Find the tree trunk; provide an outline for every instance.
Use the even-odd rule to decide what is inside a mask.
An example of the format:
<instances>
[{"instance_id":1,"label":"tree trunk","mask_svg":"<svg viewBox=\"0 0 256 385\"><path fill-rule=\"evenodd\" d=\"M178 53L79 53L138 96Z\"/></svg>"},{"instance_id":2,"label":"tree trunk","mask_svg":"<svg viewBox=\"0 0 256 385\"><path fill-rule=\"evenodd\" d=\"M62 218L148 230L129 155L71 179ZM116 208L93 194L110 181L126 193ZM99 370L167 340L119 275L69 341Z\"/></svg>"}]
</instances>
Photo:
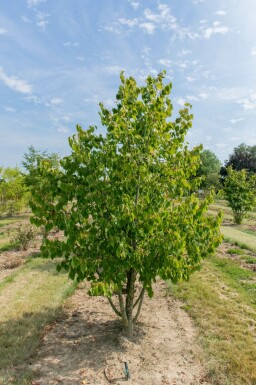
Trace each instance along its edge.
<instances>
[{"instance_id":1,"label":"tree trunk","mask_svg":"<svg viewBox=\"0 0 256 385\"><path fill-rule=\"evenodd\" d=\"M127 291L126 300L126 309L125 307L128 324L128 328L127 332L129 336L132 334L134 325L133 324L133 308L135 291L136 271L132 268L128 271L127 276L127 282L126 293Z\"/></svg>"}]
</instances>

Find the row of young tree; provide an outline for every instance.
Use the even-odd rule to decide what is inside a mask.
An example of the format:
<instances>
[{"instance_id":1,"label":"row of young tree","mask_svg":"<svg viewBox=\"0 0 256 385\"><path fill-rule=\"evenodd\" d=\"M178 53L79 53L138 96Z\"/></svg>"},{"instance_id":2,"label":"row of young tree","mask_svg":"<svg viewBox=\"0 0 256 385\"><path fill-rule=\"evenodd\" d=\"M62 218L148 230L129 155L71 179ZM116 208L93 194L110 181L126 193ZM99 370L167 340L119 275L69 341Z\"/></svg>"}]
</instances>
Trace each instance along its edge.
<instances>
[{"instance_id":1,"label":"row of young tree","mask_svg":"<svg viewBox=\"0 0 256 385\"><path fill-rule=\"evenodd\" d=\"M237 195L241 195L242 191L248 190L248 197L247 202L253 202L251 196L254 192L254 176L256 173L256 146L249 146L242 144L233 149L233 152L223 166L214 152L207 149L200 152L200 164L195 175L202 178L200 185L200 189L207 190L214 188L217 193L224 188L225 196L230 203L234 207L232 195L236 202L238 199L234 198L235 192L239 191ZM29 195L30 186L40 183L39 168L42 161L46 162L55 168L60 166L59 162L61 157L56 153L49 153L37 150L32 146L30 146L21 164L22 168L0 167L0 216L7 215L13 215L27 209L29 205L30 193ZM252 210L247 203L245 210L241 210L243 213ZM235 219L236 223L240 223L239 216L235 215ZM228 171L232 168L233 171Z\"/></svg>"},{"instance_id":2,"label":"row of young tree","mask_svg":"<svg viewBox=\"0 0 256 385\"><path fill-rule=\"evenodd\" d=\"M61 258L57 269L66 269L71 279L91 281L91 295L105 295L114 311L122 320L125 329L130 335L140 312L145 291L151 297L153 293L153 285L157 276L175 282L188 279L191 273L199 268L203 258L212 253L222 240L220 231L221 215L213 217L206 214L212 199L212 191L202 199L197 196L198 189L214 185L221 165L216 156L208 150L202 151L202 145L189 150L185 139L193 118L189 104L179 111L179 115L174 121L170 121L173 107L169 97L172 84L164 84L164 72L155 77L149 76L144 86L139 86L133 77L126 78L120 73L121 84L116 97L116 106L110 111L100 104L101 124L106 127L106 136L98 135L94 126L85 131L77 125L77 133L69 139L71 154L61 159L55 154L42 153L30 147L21 166L27 171L22 176L23 182L30 194L30 204L33 214L31 221L37 226L44 226L46 233L54 229L63 233L63 237L51 239L45 237L41 249L44 255L51 258ZM231 170L226 177L232 179L235 172ZM249 176L242 170L245 184ZM230 186L230 192L235 188Z\"/></svg>"}]
</instances>

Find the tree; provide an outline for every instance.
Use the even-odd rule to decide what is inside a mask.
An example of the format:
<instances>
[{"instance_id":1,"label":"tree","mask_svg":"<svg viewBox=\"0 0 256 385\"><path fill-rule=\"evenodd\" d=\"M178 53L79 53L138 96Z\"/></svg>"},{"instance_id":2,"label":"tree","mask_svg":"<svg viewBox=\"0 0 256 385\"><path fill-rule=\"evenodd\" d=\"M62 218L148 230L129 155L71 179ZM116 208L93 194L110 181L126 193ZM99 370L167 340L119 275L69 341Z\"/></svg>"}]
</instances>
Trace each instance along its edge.
<instances>
[{"instance_id":1,"label":"tree","mask_svg":"<svg viewBox=\"0 0 256 385\"><path fill-rule=\"evenodd\" d=\"M208 188L215 187L217 190L220 186L219 175L221 166L221 162L220 161L215 154L215 153L208 149L201 151L200 157L201 163L197 171L197 176L203 177L203 180L201 184L201 188L206 189L210 189Z\"/></svg>"},{"instance_id":2,"label":"tree","mask_svg":"<svg viewBox=\"0 0 256 385\"><path fill-rule=\"evenodd\" d=\"M227 169L230 165L235 170L239 171L244 169L251 173L255 174L256 172L256 145L252 146L249 146L243 143L236 147L234 148L233 152L230 156L229 154L229 159L225 161L225 167L222 167L220 173L223 181L227 175Z\"/></svg>"},{"instance_id":3,"label":"tree","mask_svg":"<svg viewBox=\"0 0 256 385\"><path fill-rule=\"evenodd\" d=\"M100 103L100 112L101 120L107 131L106 136L96 133L96 128L92 126L85 131L77 125L77 134L70 138L71 154L61 160L61 170L53 170L46 164L41 169L42 177L48 181L48 186L42 185L41 194L35 193L32 222L39 226L44 224L49 230L56 227L64 233L64 239L45 240L42 250L45 255L52 258L62 257L58 267L68 270L70 278L80 281L86 279L92 283L91 293L105 295L116 314L121 317L125 330L130 334L139 315L145 291L152 297L153 293L152 285L158 275L165 280L169 279L175 282L188 279L190 274L200 266L201 260L214 250L221 240L219 228L220 216L213 218L206 214L211 197L207 197L204 201L200 201L194 192L199 184L198 178L191 179L199 166L201 146L189 150L184 138L192 123L189 104L180 111L178 117L171 123L172 106L169 96L172 84L163 85L164 73L160 73L156 78L149 76L144 86L138 86L134 78L127 78L121 73L121 83L116 98L116 107L109 111ZM45 191L47 199L42 200Z\"/></svg>"},{"instance_id":4,"label":"tree","mask_svg":"<svg viewBox=\"0 0 256 385\"><path fill-rule=\"evenodd\" d=\"M5 167L0 167L0 215L12 215L21 211L27 204L27 194L26 189L24 183L24 179L21 172L17 167L13 168L9 167L3 168Z\"/></svg>"},{"instance_id":5,"label":"tree","mask_svg":"<svg viewBox=\"0 0 256 385\"><path fill-rule=\"evenodd\" d=\"M42 161L46 161L53 167L59 167L59 155L56 153L48 153L45 151L36 150L33 146L29 146L28 149L27 153L24 154L24 159L21 163L22 167L25 169L24 178L26 185L29 187L33 186L39 183L40 181L41 176L39 174L39 168L40 164Z\"/></svg>"},{"instance_id":6,"label":"tree","mask_svg":"<svg viewBox=\"0 0 256 385\"><path fill-rule=\"evenodd\" d=\"M256 175L249 175L245 170L237 171L232 169L232 167L228 167L227 172L228 174L225 180L224 191L225 196L233 212L235 224L241 224L243 219L248 212L252 211L256 204Z\"/></svg>"}]
</instances>

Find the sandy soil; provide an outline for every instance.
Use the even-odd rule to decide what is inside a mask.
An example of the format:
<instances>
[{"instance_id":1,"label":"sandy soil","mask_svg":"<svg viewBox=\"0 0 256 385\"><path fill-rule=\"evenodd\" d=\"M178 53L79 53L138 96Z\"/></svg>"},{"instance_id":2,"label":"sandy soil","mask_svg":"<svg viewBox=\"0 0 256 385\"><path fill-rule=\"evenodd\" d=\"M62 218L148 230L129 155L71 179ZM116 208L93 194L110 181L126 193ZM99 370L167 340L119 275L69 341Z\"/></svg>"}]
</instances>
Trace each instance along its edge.
<instances>
[{"instance_id":1,"label":"sandy soil","mask_svg":"<svg viewBox=\"0 0 256 385\"><path fill-rule=\"evenodd\" d=\"M140 319L133 338L129 340L123 336L120 324L106 300L100 297L92 298L87 295L85 289L79 288L69 301L65 309L64 316L48 327L43 337L41 345L31 366L34 376L33 385L52 385L56 384L75 385L103 385L113 384L120 385L126 382L130 384L142 385L188 385L209 384L206 379L204 369L199 360L200 352L197 343L197 336L192 321L182 308L180 303L167 296L165 283L159 281L155 286L155 294L153 299L145 299ZM124 362L128 363L130 379L126 381L124 367Z\"/></svg>"}]
</instances>

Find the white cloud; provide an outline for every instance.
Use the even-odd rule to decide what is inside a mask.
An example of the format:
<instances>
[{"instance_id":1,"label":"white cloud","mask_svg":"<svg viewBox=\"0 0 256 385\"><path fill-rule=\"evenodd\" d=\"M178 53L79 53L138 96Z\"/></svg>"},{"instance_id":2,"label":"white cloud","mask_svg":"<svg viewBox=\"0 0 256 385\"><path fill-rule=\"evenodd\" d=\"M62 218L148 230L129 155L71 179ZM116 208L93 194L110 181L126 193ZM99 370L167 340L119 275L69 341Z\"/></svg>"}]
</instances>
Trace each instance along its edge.
<instances>
[{"instance_id":1,"label":"white cloud","mask_svg":"<svg viewBox=\"0 0 256 385\"><path fill-rule=\"evenodd\" d=\"M244 98L237 101L237 103L241 105L244 109L245 110L255 110L256 108L256 99L255 95L252 95L248 98Z\"/></svg>"},{"instance_id":2,"label":"white cloud","mask_svg":"<svg viewBox=\"0 0 256 385\"><path fill-rule=\"evenodd\" d=\"M17 77L13 76L8 76L0 66L0 80L2 80L6 86L15 91L26 94L30 94L32 91L32 86L25 81L26 80L18 79Z\"/></svg>"},{"instance_id":3,"label":"white cloud","mask_svg":"<svg viewBox=\"0 0 256 385\"><path fill-rule=\"evenodd\" d=\"M68 41L63 44L64 47L68 47L73 46L71 47L76 47L80 44L78 42L74 42Z\"/></svg>"},{"instance_id":4,"label":"white cloud","mask_svg":"<svg viewBox=\"0 0 256 385\"><path fill-rule=\"evenodd\" d=\"M233 124L240 122L244 120L244 118L240 117L242 118L235 118L237 119L233 118L228 121Z\"/></svg>"},{"instance_id":5,"label":"white cloud","mask_svg":"<svg viewBox=\"0 0 256 385\"><path fill-rule=\"evenodd\" d=\"M222 34L222 35L226 34L229 30L229 27L221 25L222 24L218 21L214 21L216 22L213 22L211 27L202 27L200 28L202 35L202 37L208 39L213 35L218 34Z\"/></svg>"},{"instance_id":6,"label":"white cloud","mask_svg":"<svg viewBox=\"0 0 256 385\"><path fill-rule=\"evenodd\" d=\"M181 98L178 98L176 102L177 102L178 105L183 106L184 106L185 102L186 103L185 99Z\"/></svg>"},{"instance_id":7,"label":"white cloud","mask_svg":"<svg viewBox=\"0 0 256 385\"><path fill-rule=\"evenodd\" d=\"M123 72L124 68L116 65L114 66L109 66L105 67L105 71L108 73L112 75L119 75L122 70Z\"/></svg>"},{"instance_id":8,"label":"white cloud","mask_svg":"<svg viewBox=\"0 0 256 385\"><path fill-rule=\"evenodd\" d=\"M139 2L135 1L130 1L131 6L135 9L133 10L137 10L139 6Z\"/></svg>"},{"instance_id":9,"label":"white cloud","mask_svg":"<svg viewBox=\"0 0 256 385\"><path fill-rule=\"evenodd\" d=\"M44 100L41 98L35 95L31 95L26 97L25 96L25 100L26 100L35 104L35 105L44 104L45 104Z\"/></svg>"},{"instance_id":10,"label":"white cloud","mask_svg":"<svg viewBox=\"0 0 256 385\"><path fill-rule=\"evenodd\" d=\"M49 23L48 19L50 16L50 14L46 14L41 12L37 12L36 15L36 21L37 19L36 23L39 28L43 30L45 30L46 25Z\"/></svg>"},{"instance_id":11,"label":"white cloud","mask_svg":"<svg viewBox=\"0 0 256 385\"><path fill-rule=\"evenodd\" d=\"M217 143L216 146L218 148L224 148L228 147L228 144L226 143Z\"/></svg>"},{"instance_id":12,"label":"white cloud","mask_svg":"<svg viewBox=\"0 0 256 385\"><path fill-rule=\"evenodd\" d=\"M224 10L217 10L219 11L215 12L215 15L219 16L223 16L227 14L226 13Z\"/></svg>"},{"instance_id":13,"label":"white cloud","mask_svg":"<svg viewBox=\"0 0 256 385\"><path fill-rule=\"evenodd\" d=\"M35 7L39 5L41 3L47 1L45 0L27 0L27 3L28 7Z\"/></svg>"},{"instance_id":14,"label":"white cloud","mask_svg":"<svg viewBox=\"0 0 256 385\"><path fill-rule=\"evenodd\" d=\"M181 56L186 56L192 53L190 50L186 50L184 49L178 54Z\"/></svg>"},{"instance_id":15,"label":"white cloud","mask_svg":"<svg viewBox=\"0 0 256 385\"><path fill-rule=\"evenodd\" d=\"M194 95L186 95L186 99L190 101L198 101L198 97Z\"/></svg>"},{"instance_id":16,"label":"white cloud","mask_svg":"<svg viewBox=\"0 0 256 385\"><path fill-rule=\"evenodd\" d=\"M103 99L103 103L106 108L113 108L115 105L115 100L112 98L108 98L104 100Z\"/></svg>"},{"instance_id":17,"label":"white cloud","mask_svg":"<svg viewBox=\"0 0 256 385\"><path fill-rule=\"evenodd\" d=\"M118 21L119 23L123 25L127 25L128 27L132 28L136 25L138 24L138 20L136 18L134 19L119 18Z\"/></svg>"},{"instance_id":18,"label":"white cloud","mask_svg":"<svg viewBox=\"0 0 256 385\"><path fill-rule=\"evenodd\" d=\"M197 79L193 78L195 77L190 76L186 77L187 81L189 82L193 82Z\"/></svg>"},{"instance_id":19,"label":"white cloud","mask_svg":"<svg viewBox=\"0 0 256 385\"><path fill-rule=\"evenodd\" d=\"M181 62L178 62L177 65L182 71L184 69L187 68L187 64L188 66L187 62L183 62L185 61Z\"/></svg>"},{"instance_id":20,"label":"white cloud","mask_svg":"<svg viewBox=\"0 0 256 385\"><path fill-rule=\"evenodd\" d=\"M202 93L198 93L200 94L198 95L201 100L205 100L209 98L209 94L205 92L200 92Z\"/></svg>"},{"instance_id":21,"label":"white cloud","mask_svg":"<svg viewBox=\"0 0 256 385\"><path fill-rule=\"evenodd\" d=\"M23 15L24 16L21 16L22 21L29 24L32 23L31 19L30 19L27 17Z\"/></svg>"},{"instance_id":22,"label":"white cloud","mask_svg":"<svg viewBox=\"0 0 256 385\"><path fill-rule=\"evenodd\" d=\"M11 107L5 107L4 109L8 112L14 112L17 110Z\"/></svg>"},{"instance_id":23,"label":"white cloud","mask_svg":"<svg viewBox=\"0 0 256 385\"><path fill-rule=\"evenodd\" d=\"M158 62L159 64L164 66L166 67L170 67L172 65L172 61L168 59L162 59L158 60Z\"/></svg>"},{"instance_id":24,"label":"white cloud","mask_svg":"<svg viewBox=\"0 0 256 385\"><path fill-rule=\"evenodd\" d=\"M253 47L251 51L251 55L254 56L256 56L256 47Z\"/></svg>"},{"instance_id":25,"label":"white cloud","mask_svg":"<svg viewBox=\"0 0 256 385\"><path fill-rule=\"evenodd\" d=\"M141 28L147 32L149 34L153 34L156 28L155 24L148 22L143 22L145 23L140 23L139 26Z\"/></svg>"},{"instance_id":26,"label":"white cloud","mask_svg":"<svg viewBox=\"0 0 256 385\"><path fill-rule=\"evenodd\" d=\"M3 35L7 33L7 30L4 28L0 28L0 35Z\"/></svg>"},{"instance_id":27,"label":"white cloud","mask_svg":"<svg viewBox=\"0 0 256 385\"><path fill-rule=\"evenodd\" d=\"M50 101L51 105L58 105L64 101L60 98L56 97L52 98Z\"/></svg>"},{"instance_id":28,"label":"white cloud","mask_svg":"<svg viewBox=\"0 0 256 385\"><path fill-rule=\"evenodd\" d=\"M63 133L68 133L69 131L70 130L66 127L59 127L57 130L58 132Z\"/></svg>"}]
</instances>

